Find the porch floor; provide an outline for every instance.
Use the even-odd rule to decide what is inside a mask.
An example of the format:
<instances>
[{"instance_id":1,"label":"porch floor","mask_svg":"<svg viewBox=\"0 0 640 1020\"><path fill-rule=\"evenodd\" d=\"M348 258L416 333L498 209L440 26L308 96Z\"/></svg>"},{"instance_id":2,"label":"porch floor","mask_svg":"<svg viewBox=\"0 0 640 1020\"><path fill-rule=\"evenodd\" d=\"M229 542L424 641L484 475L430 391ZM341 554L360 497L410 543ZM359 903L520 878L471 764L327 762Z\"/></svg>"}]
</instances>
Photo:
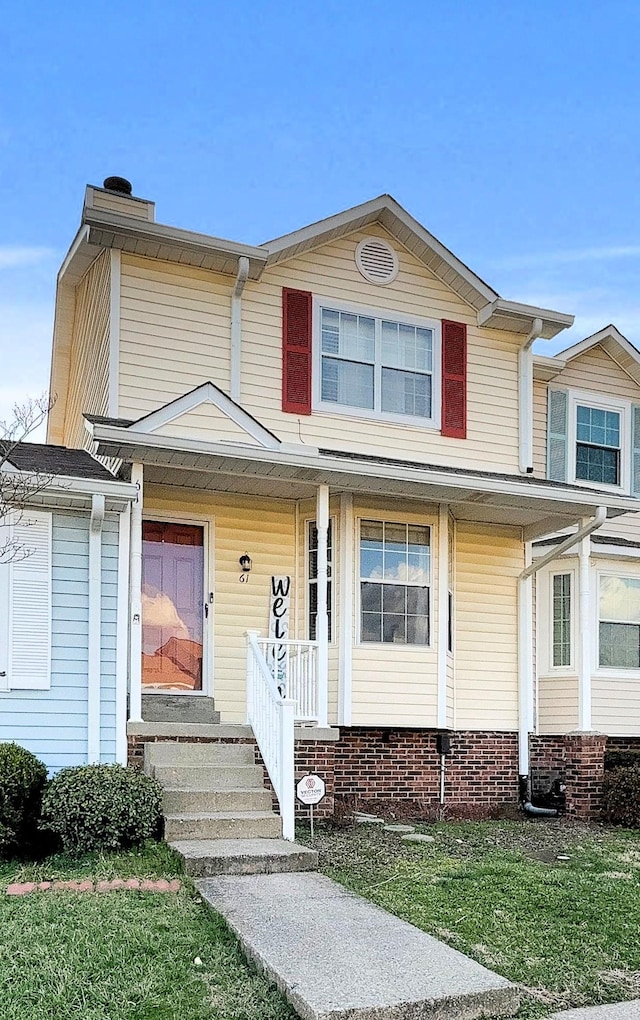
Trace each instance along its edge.
<instances>
[{"instance_id":1,"label":"porch floor","mask_svg":"<svg viewBox=\"0 0 640 1020\"><path fill-rule=\"evenodd\" d=\"M279 986L303 1020L407 1020L419 1016L427 1020L474 1020L480 1016L513 1017L519 1008L520 994L515 985L422 931L353 894L321 874L282 874L227 876L197 880L196 885L204 899L223 916L240 941L245 952Z\"/></svg>"}]
</instances>

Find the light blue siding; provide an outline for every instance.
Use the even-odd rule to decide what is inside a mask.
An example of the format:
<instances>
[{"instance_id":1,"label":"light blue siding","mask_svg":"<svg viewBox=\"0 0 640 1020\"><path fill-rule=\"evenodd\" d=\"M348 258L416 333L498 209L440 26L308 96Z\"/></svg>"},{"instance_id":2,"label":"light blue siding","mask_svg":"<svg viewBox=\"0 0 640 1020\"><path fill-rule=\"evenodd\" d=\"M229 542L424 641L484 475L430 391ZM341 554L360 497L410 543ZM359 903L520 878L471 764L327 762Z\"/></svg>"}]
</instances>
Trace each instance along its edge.
<instances>
[{"instance_id":1,"label":"light blue siding","mask_svg":"<svg viewBox=\"0 0 640 1020\"><path fill-rule=\"evenodd\" d=\"M58 511L53 514L52 559L52 659L51 688L47 691L12 691L0 694L0 741L13 740L32 751L45 762L51 772L64 766L87 763L87 704L89 596L89 514L71 511ZM100 759L105 762L114 761L116 756L116 724L115 713L118 538L118 515L106 515L102 538L101 733Z\"/></svg>"}]
</instances>

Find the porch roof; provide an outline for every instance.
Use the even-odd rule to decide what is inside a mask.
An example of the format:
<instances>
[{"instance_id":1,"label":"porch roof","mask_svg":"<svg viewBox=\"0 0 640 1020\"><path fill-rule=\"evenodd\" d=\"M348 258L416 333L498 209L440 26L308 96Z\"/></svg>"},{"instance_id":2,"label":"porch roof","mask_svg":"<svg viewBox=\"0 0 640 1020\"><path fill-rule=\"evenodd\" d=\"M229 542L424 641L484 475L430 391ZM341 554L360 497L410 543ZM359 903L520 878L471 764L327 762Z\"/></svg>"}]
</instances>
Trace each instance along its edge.
<instances>
[{"instance_id":1,"label":"porch roof","mask_svg":"<svg viewBox=\"0 0 640 1020\"><path fill-rule=\"evenodd\" d=\"M145 465L145 478L153 484L268 496L279 500L312 497L318 484L326 483L334 490L395 499L401 498L449 504L457 519L528 527L534 539L592 514L598 506L606 505L609 518L640 510L638 501L630 497L536 478L413 462L286 443L276 450L231 443L181 439L145 433L102 418L89 424L99 454Z\"/></svg>"}]
</instances>

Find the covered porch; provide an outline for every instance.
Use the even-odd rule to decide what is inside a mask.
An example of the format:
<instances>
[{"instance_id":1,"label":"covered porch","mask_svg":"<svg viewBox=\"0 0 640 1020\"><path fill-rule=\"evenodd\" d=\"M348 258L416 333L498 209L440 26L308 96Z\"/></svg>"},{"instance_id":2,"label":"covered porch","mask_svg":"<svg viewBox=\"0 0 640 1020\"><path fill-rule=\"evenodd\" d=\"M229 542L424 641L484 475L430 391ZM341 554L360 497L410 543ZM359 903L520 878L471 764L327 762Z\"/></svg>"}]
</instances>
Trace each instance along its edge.
<instances>
[{"instance_id":1,"label":"covered porch","mask_svg":"<svg viewBox=\"0 0 640 1020\"><path fill-rule=\"evenodd\" d=\"M192 693L214 698L223 723L250 723L276 787L290 773L288 801L293 771L280 765L291 758L294 726L418 726L436 730L473 729L529 732L533 731L533 688L530 550L532 541L596 516L603 494L531 478L476 472L280 445L272 449L153 435L122 423L96 422L92 426L99 453L128 463L139 494L131 523L129 721L141 721L146 655L145 616L155 595L145 590L145 528L169 525L202 530L189 564L202 564L200 623L185 639L201 645L200 666L191 659ZM636 508L630 499L607 497L610 516ZM404 610L384 612L386 599L404 599Z\"/></svg>"}]
</instances>

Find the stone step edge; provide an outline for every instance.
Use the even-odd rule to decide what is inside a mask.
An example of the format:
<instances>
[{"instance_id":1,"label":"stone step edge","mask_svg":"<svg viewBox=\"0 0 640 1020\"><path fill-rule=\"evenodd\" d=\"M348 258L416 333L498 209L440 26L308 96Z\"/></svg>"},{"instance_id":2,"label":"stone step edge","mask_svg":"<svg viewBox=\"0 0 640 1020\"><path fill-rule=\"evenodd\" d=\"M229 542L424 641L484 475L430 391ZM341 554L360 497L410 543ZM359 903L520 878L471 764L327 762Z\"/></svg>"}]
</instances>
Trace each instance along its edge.
<instances>
[{"instance_id":1,"label":"stone step edge","mask_svg":"<svg viewBox=\"0 0 640 1020\"><path fill-rule=\"evenodd\" d=\"M171 813L164 816L166 821L175 821L228 820L232 821L239 820L258 820L275 818L279 818L280 816L271 811L245 811L240 810L236 811L205 812L185 813Z\"/></svg>"},{"instance_id":2,"label":"stone step edge","mask_svg":"<svg viewBox=\"0 0 640 1020\"><path fill-rule=\"evenodd\" d=\"M127 736L151 740L157 737L169 739L195 737L224 740L254 740L253 732L250 726L241 724L216 723L146 722L131 722L127 722ZM340 737L339 729L335 727L296 726L294 734L296 740L324 742L336 742Z\"/></svg>"}]
</instances>

